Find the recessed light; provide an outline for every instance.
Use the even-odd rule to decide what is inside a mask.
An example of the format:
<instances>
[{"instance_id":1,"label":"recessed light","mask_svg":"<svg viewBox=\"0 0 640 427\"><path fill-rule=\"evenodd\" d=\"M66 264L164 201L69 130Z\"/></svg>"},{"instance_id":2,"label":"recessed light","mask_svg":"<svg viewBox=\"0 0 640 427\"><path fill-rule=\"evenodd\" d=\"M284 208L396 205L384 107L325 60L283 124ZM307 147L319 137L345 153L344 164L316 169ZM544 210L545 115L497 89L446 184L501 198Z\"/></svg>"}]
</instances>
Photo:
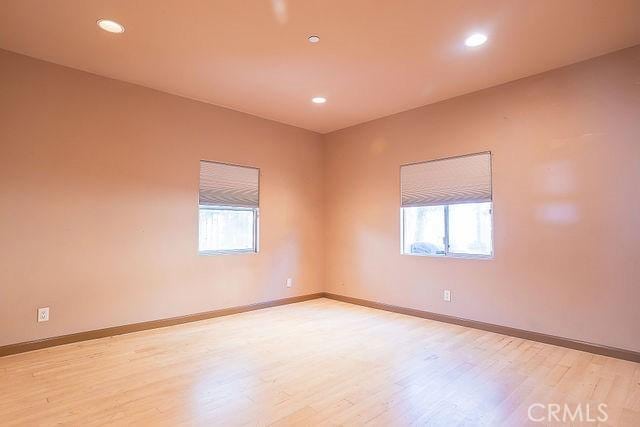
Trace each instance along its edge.
<instances>
[{"instance_id":1,"label":"recessed light","mask_svg":"<svg viewBox=\"0 0 640 427\"><path fill-rule=\"evenodd\" d=\"M320 41L320 37L316 35L312 35L308 37L308 40L309 42L314 44L319 42Z\"/></svg>"},{"instance_id":2,"label":"recessed light","mask_svg":"<svg viewBox=\"0 0 640 427\"><path fill-rule=\"evenodd\" d=\"M326 98L324 97L314 97L313 99L312 97L312 102L316 104L322 104L326 102Z\"/></svg>"},{"instance_id":3,"label":"recessed light","mask_svg":"<svg viewBox=\"0 0 640 427\"><path fill-rule=\"evenodd\" d=\"M476 33L468 37L465 41L465 45L468 47L476 47L481 45L485 43L488 39L486 35L480 33Z\"/></svg>"},{"instance_id":4,"label":"recessed light","mask_svg":"<svg viewBox=\"0 0 640 427\"><path fill-rule=\"evenodd\" d=\"M123 25L115 21L107 19L100 19L97 21L97 25L102 29L108 32L113 33L118 33L116 34L122 33L126 30L125 29Z\"/></svg>"}]
</instances>

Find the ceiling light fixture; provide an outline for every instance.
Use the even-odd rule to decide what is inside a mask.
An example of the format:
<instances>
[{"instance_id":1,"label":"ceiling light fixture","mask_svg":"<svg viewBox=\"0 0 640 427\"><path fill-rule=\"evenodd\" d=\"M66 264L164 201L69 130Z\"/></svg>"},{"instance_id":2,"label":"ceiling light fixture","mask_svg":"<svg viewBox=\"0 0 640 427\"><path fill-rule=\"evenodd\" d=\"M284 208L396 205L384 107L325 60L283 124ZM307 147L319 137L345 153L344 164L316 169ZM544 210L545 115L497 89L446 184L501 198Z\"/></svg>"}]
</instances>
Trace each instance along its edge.
<instances>
[{"instance_id":1,"label":"ceiling light fixture","mask_svg":"<svg viewBox=\"0 0 640 427\"><path fill-rule=\"evenodd\" d=\"M125 30L124 26L121 24L115 21L107 19L100 19L97 21L97 25L103 30L108 32L113 33L119 34L124 32Z\"/></svg>"},{"instance_id":2,"label":"ceiling light fixture","mask_svg":"<svg viewBox=\"0 0 640 427\"><path fill-rule=\"evenodd\" d=\"M319 97L321 96L312 98L312 102L316 104L322 104L326 102L326 98L324 97Z\"/></svg>"},{"instance_id":3,"label":"ceiling light fixture","mask_svg":"<svg viewBox=\"0 0 640 427\"><path fill-rule=\"evenodd\" d=\"M308 41L313 44L318 43L320 41L320 37L316 35L312 35L308 37Z\"/></svg>"},{"instance_id":4,"label":"ceiling light fixture","mask_svg":"<svg viewBox=\"0 0 640 427\"><path fill-rule=\"evenodd\" d=\"M466 38L465 43L466 47L476 47L481 45L485 43L488 39L486 35L480 33L476 33Z\"/></svg>"}]
</instances>

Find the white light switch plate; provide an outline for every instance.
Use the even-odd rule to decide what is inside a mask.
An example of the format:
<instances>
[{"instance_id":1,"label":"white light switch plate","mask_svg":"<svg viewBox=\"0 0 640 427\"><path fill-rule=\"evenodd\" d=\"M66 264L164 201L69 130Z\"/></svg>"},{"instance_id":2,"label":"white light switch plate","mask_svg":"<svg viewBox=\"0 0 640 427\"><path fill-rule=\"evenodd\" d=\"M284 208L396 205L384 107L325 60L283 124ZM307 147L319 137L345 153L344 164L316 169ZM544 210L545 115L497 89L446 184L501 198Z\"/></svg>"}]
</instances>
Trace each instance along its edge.
<instances>
[{"instance_id":1,"label":"white light switch plate","mask_svg":"<svg viewBox=\"0 0 640 427\"><path fill-rule=\"evenodd\" d=\"M291 288L293 283L292 278L288 278L286 282L286 287L290 288L290 286Z\"/></svg>"},{"instance_id":2,"label":"white light switch plate","mask_svg":"<svg viewBox=\"0 0 640 427\"><path fill-rule=\"evenodd\" d=\"M38 308L38 312L37 310L38 316L38 322L45 322L49 320L49 307L45 307L43 308Z\"/></svg>"}]
</instances>

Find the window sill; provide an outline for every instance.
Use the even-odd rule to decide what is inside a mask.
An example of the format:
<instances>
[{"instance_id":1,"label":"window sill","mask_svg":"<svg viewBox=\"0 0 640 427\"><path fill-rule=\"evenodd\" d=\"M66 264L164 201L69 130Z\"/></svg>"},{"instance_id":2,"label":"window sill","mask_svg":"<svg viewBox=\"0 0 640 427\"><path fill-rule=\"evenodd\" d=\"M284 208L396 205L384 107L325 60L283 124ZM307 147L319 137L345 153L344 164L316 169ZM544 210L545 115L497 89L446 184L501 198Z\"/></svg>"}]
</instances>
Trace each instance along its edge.
<instances>
[{"instance_id":1,"label":"window sill","mask_svg":"<svg viewBox=\"0 0 640 427\"><path fill-rule=\"evenodd\" d=\"M422 257L438 258L447 259L461 259L484 260L492 260L495 258L493 254L491 255L484 255L476 254L478 255L470 254L433 254L407 253L401 252L401 255L409 256Z\"/></svg>"},{"instance_id":2,"label":"window sill","mask_svg":"<svg viewBox=\"0 0 640 427\"><path fill-rule=\"evenodd\" d=\"M219 250L199 251L198 254L200 256L206 256L227 255L233 255L238 254L236 255L247 254L257 254L258 251L251 249L243 249L239 250Z\"/></svg>"}]
</instances>

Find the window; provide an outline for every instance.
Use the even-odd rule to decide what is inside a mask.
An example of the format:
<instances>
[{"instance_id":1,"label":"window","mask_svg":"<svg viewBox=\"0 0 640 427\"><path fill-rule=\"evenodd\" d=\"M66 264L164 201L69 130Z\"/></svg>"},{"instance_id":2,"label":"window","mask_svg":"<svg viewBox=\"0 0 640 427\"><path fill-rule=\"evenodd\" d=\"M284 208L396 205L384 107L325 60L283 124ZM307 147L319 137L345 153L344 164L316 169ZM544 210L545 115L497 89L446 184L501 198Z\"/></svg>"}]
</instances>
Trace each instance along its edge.
<instances>
[{"instance_id":1,"label":"window","mask_svg":"<svg viewBox=\"0 0 640 427\"><path fill-rule=\"evenodd\" d=\"M199 223L199 253L206 255L251 252L257 252L258 248L259 186L259 169L205 161L200 161Z\"/></svg>"},{"instance_id":2,"label":"window","mask_svg":"<svg viewBox=\"0 0 640 427\"><path fill-rule=\"evenodd\" d=\"M418 255L459 255L492 256L492 227L491 202L437 206L409 207L402 209L403 221L403 253Z\"/></svg>"},{"instance_id":3,"label":"window","mask_svg":"<svg viewBox=\"0 0 640 427\"><path fill-rule=\"evenodd\" d=\"M402 205L401 209L402 241L402 253L414 255L455 256L489 257L493 256L492 224L491 153L481 153L472 155L401 166L401 183Z\"/></svg>"},{"instance_id":4,"label":"window","mask_svg":"<svg viewBox=\"0 0 640 427\"><path fill-rule=\"evenodd\" d=\"M199 252L245 251L255 251L255 241L256 233L255 226L257 222L257 209L251 209L228 207L219 207L201 206L199 213Z\"/></svg>"}]
</instances>

